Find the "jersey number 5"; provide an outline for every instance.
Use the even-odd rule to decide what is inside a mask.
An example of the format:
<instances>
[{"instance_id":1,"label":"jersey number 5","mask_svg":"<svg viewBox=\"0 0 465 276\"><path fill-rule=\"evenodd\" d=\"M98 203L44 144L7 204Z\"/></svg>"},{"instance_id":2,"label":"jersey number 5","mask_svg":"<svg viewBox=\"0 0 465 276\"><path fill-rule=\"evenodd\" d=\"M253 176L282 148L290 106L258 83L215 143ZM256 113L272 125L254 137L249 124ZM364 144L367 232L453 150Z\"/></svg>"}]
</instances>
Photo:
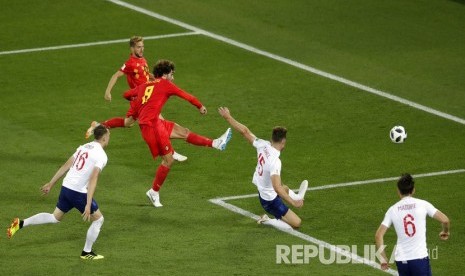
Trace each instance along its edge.
<instances>
[{"instance_id":1,"label":"jersey number 5","mask_svg":"<svg viewBox=\"0 0 465 276\"><path fill-rule=\"evenodd\" d=\"M263 166L265 162L265 160L261 152L258 157L258 173L261 177L263 173Z\"/></svg>"},{"instance_id":2,"label":"jersey number 5","mask_svg":"<svg viewBox=\"0 0 465 276\"><path fill-rule=\"evenodd\" d=\"M154 89L154 87L152 84L151 86L147 86L145 90L144 95L142 100L142 104L144 104L148 101L152 94Z\"/></svg>"},{"instance_id":3,"label":"jersey number 5","mask_svg":"<svg viewBox=\"0 0 465 276\"><path fill-rule=\"evenodd\" d=\"M409 237L413 237L414 236L416 232L416 228L414 222L413 224L414 218L411 214L407 214L403 219L404 229L405 234Z\"/></svg>"},{"instance_id":4,"label":"jersey number 5","mask_svg":"<svg viewBox=\"0 0 465 276\"><path fill-rule=\"evenodd\" d=\"M79 151L75 160L72 166L76 166L76 170L81 170L83 168L88 157L88 152L85 152L81 153L81 151Z\"/></svg>"}]
</instances>

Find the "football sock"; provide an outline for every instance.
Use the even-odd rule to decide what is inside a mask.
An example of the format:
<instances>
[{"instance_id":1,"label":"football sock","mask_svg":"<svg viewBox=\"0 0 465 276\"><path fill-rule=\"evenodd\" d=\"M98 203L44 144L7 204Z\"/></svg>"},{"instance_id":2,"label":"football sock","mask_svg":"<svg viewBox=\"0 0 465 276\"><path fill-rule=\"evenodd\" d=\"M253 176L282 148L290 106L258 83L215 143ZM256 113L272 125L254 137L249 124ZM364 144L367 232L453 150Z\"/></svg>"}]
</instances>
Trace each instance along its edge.
<instances>
[{"instance_id":1,"label":"football sock","mask_svg":"<svg viewBox=\"0 0 465 276\"><path fill-rule=\"evenodd\" d=\"M188 143L199 146L203 146L212 147L212 140L208 138L197 134L192 132L189 132L189 133L186 140Z\"/></svg>"},{"instance_id":2,"label":"football sock","mask_svg":"<svg viewBox=\"0 0 465 276\"><path fill-rule=\"evenodd\" d=\"M111 128L124 127L124 118L120 117L114 117L116 118L112 118L101 123L101 124L107 128Z\"/></svg>"},{"instance_id":3,"label":"football sock","mask_svg":"<svg viewBox=\"0 0 465 276\"><path fill-rule=\"evenodd\" d=\"M53 214L47 213L41 213L37 214L24 220L23 224L23 228L24 227L32 225L36 225L52 223L57 223L59 222L55 217Z\"/></svg>"},{"instance_id":4,"label":"football sock","mask_svg":"<svg viewBox=\"0 0 465 276\"><path fill-rule=\"evenodd\" d=\"M302 198L302 196L298 194L297 194L292 190L290 188L288 193L290 197L294 200L301 200Z\"/></svg>"},{"instance_id":5,"label":"football sock","mask_svg":"<svg viewBox=\"0 0 465 276\"><path fill-rule=\"evenodd\" d=\"M279 229L285 230L289 230L293 229L290 225L285 222L281 220L275 219L270 219L268 220L263 222L263 224L268 225L270 225Z\"/></svg>"},{"instance_id":6,"label":"football sock","mask_svg":"<svg viewBox=\"0 0 465 276\"><path fill-rule=\"evenodd\" d=\"M103 216L97 220L93 221L87 232L86 240L85 245L83 251L87 252L91 252L92 251L92 247L98 236L102 225L104 221L104 217Z\"/></svg>"},{"instance_id":7,"label":"football sock","mask_svg":"<svg viewBox=\"0 0 465 276\"><path fill-rule=\"evenodd\" d=\"M156 173L152 188L154 191L158 192L163 184L170 170L170 168L163 165L160 165L157 170Z\"/></svg>"}]
</instances>

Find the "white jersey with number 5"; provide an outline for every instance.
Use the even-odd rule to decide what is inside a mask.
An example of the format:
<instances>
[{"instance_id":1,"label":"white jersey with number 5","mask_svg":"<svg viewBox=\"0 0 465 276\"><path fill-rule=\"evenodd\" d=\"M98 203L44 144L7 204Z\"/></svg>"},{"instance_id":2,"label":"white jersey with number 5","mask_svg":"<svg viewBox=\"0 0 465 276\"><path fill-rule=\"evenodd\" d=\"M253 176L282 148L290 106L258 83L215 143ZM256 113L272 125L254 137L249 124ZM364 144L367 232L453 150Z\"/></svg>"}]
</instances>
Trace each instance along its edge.
<instances>
[{"instance_id":1,"label":"white jersey with number 5","mask_svg":"<svg viewBox=\"0 0 465 276\"><path fill-rule=\"evenodd\" d=\"M395 255L395 261L404 261L424 258L428 256L426 241L426 215L433 217L437 210L432 204L426 201L408 196L403 198L398 202L389 208L382 223L384 226L389 227L393 224L397 235L397 241Z\"/></svg>"},{"instance_id":2,"label":"white jersey with number 5","mask_svg":"<svg viewBox=\"0 0 465 276\"><path fill-rule=\"evenodd\" d=\"M280 175L281 169L280 151L271 146L270 142L260 139L256 138L253 143L253 145L257 150L257 164L255 172L253 176L253 183L257 186L260 196L262 199L270 201L276 198L277 194L274 189L271 180L271 175Z\"/></svg>"},{"instance_id":3,"label":"white jersey with number 5","mask_svg":"<svg viewBox=\"0 0 465 276\"><path fill-rule=\"evenodd\" d=\"M98 169L103 170L107 162L107 156L101 145L97 142L94 141L81 146L80 146L73 155L74 161L71 167L67 173L63 181L63 186L75 191L83 193L87 193L87 188L90 178L92 172L95 167L100 168Z\"/></svg>"}]
</instances>

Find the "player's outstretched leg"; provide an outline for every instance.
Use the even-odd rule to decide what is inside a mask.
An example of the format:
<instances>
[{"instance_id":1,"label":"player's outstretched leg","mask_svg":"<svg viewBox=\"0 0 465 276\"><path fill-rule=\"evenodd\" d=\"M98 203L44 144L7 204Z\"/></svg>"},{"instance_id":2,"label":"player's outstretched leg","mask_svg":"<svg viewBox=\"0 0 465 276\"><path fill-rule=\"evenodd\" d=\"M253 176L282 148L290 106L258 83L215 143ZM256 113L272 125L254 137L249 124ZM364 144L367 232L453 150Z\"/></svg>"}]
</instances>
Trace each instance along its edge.
<instances>
[{"instance_id":1,"label":"player's outstretched leg","mask_svg":"<svg viewBox=\"0 0 465 276\"><path fill-rule=\"evenodd\" d=\"M212 147L213 147L222 151L226 149L226 146L227 144L230 140L232 136L232 132L231 128L228 128L225 133L218 138L213 140Z\"/></svg>"}]
</instances>

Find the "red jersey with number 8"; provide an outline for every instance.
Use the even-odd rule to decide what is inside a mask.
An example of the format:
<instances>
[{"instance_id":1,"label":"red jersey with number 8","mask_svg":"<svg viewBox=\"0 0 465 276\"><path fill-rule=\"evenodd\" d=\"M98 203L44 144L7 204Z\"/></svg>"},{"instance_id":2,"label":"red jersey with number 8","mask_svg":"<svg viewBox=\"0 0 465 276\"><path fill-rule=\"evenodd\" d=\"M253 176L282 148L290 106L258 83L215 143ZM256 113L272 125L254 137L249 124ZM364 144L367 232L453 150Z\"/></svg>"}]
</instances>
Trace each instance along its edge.
<instances>
[{"instance_id":1,"label":"red jersey with number 8","mask_svg":"<svg viewBox=\"0 0 465 276\"><path fill-rule=\"evenodd\" d=\"M168 80L162 78L158 78L153 81L146 83L135 88L134 93L137 93L137 105L135 108L138 115L139 125L152 125L154 120L158 119L164 105L170 96L176 96L184 99L200 109L202 106L201 102L194 96L182 90Z\"/></svg>"}]
</instances>

